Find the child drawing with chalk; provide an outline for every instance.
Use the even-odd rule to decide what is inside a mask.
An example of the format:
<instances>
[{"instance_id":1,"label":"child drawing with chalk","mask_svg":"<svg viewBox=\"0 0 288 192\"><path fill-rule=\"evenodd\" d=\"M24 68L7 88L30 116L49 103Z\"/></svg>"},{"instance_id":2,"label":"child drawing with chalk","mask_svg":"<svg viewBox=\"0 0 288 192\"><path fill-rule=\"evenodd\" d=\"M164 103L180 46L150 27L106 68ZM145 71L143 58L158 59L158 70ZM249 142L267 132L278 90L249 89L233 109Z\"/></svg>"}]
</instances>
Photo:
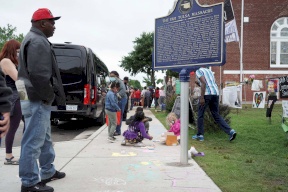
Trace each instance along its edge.
<instances>
[{"instance_id":1,"label":"child drawing with chalk","mask_svg":"<svg viewBox=\"0 0 288 192\"><path fill-rule=\"evenodd\" d=\"M127 130L123 133L124 139L121 144L121 145L132 144L136 147L143 147L145 146L142 142L144 138L151 140L154 138L146 132L145 124L144 126L145 116L143 111L137 111L132 122L129 126Z\"/></svg>"},{"instance_id":2,"label":"child drawing with chalk","mask_svg":"<svg viewBox=\"0 0 288 192\"><path fill-rule=\"evenodd\" d=\"M169 132L163 133L162 134L160 140L161 142L165 143L167 136L168 135L172 134L178 137L177 138L177 139L180 144L180 130L181 126L180 121L177 116L176 113L172 112L168 114L166 118L166 122L169 127L170 127L168 131Z\"/></svg>"},{"instance_id":3,"label":"child drawing with chalk","mask_svg":"<svg viewBox=\"0 0 288 192\"><path fill-rule=\"evenodd\" d=\"M169 128L168 132L173 132L177 137L180 136L180 129L181 125L180 122L180 118L179 120L177 116L174 112L170 112L172 113L169 113L166 119L167 124L170 126L170 130Z\"/></svg>"}]
</instances>

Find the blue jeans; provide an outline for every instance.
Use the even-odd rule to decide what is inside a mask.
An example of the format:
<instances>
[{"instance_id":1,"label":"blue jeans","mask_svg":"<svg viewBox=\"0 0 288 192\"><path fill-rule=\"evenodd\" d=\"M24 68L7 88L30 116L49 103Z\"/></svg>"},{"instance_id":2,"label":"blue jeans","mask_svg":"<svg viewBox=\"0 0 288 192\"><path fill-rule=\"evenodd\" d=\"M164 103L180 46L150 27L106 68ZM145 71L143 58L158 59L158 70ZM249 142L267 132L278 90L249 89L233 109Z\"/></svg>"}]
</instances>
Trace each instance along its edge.
<instances>
[{"instance_id":1,"label":"blue jeans","mask_svg":"<svg viewBox=\"0 0 288 192\"><path fill-rule=\"evenodd\" d=\"M198 110L198 120L197 118L198 131L197 135L204 135L204 113L207 106L209 106L211 113L214 119L223 130L225 133L229 134L231 130L230 126L226 123L224 119L219 115L219 96L217 95L204 95L205 105L201 106L199 103Z\"/></svg>"},{"instance_id":2,"label":"blue jeans","mask_svg":"<svg viewBox=\"0 0 288 192\"><path fill-rule=\"evenodd\" d=\"M131 98L131 101L130 110L132 110L134 105L135 99L133 98Z\"/></svg>"},{"instance_id":3,"label":"blue jeans","mask_svg":"<svg viewBox=\"0 0 288 192\"><path fill-rule=\"evenodd\" d=\"M160 99L155 97L154 99L155 107L156 110L157 106L159 106L158 100Z\"/></svg>"},{"instance_id":4,"label":"blue jeans","mask_svg":"<svg viewBox=\"0 0 288 192\"><path fill-rule=\"evenodd\" d=\"M121 134L121 128L123 115L127 101L127 98L121 98L121 99L118 104L118 105L121 110L121 114L120 125L117 125L116 130L117 133L120 134Z\"/></svg>"},{"instance_id":5,"label":"blue jeans","mask_svg":"<svg viewBox=\"0 0 288 192\"><path fill-rule=\"evenodd\" d=\"M31 102L33 101L21 101L21 105L22 113L25 119L25 129L21 143L21 152L19 164L19 175L21 179L23 186L28 187L32 186L38 183L42 179L47 179L54 175L56 171L53 164L55 157L55 153L52 145L51 134L50 116L51 112L51 105L46 105L41 101ZM41 179L39 177L39 168L37 163L37 159L39 159L39 163L41 170L40 175Z\"/></svg>"},{"instance_id":6,"label":"blue jeans","mask_svg":"<svg viewBox=\"0 0 288 192\"><path fill-rule=\"evenodd\" d=\"M165 96L161 96L159 97L159 101L158 101L162 112L164 110L164 106L162 106L166 103L164 103L165 99Z\"/></svg>"},{"instance_id":7,"label":"blue jeans","mask_svg":"<svg viewBox=\"0 0 288 192\"><path fill-rule=\"evenodd\" d=\"M149 107L150 109L150 97L144 97L144 106L143 104L144 108Z\"/></svg>"}]
</instances>

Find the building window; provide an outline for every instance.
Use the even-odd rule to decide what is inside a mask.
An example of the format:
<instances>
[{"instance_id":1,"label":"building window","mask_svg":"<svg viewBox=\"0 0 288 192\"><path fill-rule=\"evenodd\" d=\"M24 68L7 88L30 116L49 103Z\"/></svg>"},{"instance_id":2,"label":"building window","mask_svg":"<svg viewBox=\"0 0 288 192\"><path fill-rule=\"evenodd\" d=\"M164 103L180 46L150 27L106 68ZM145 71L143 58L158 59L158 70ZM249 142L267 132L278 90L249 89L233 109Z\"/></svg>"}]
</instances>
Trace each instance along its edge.
<instances>
[{"instance_id":1,"label":"building window","mask_svg":"<svg viewBox=\"0 0 288 192\"><path fill-rule=\"evenodd\" d=\"M271 34L270 39L271 37L270 52L270 67L277 68L275 67L288 68L288 17L283 17L276 20L271 27Z\"/></svg>"}]
</instances>

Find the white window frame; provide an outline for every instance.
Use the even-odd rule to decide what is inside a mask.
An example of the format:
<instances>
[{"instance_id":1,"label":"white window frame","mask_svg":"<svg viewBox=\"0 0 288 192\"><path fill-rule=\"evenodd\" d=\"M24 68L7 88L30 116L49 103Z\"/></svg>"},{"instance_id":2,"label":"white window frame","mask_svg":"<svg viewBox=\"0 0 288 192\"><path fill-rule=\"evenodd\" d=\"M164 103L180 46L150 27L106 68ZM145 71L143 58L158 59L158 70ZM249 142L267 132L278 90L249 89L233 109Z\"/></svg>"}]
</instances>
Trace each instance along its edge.
<instances>
[{"instance_id":1,"label":"white window frame","mask_svg":"<svg viewBox=\"0 0 288 192\"><path fill-rule=\"evenodd\" d=\"M281 37L281 30L284 28L288 28L288 17L282 17L280 18L279 18L272 24L270 32L270 67L273 68L288 68L288 63L286 64L280 64L281 46L281 42L287 42L288 44L288 36L284 37ZM276 42L276 64L272 64L271 62L272 56L271 58L272 52L272 42ZM277 29L276 30L272 28L275 24L277 27ZM283 24L279 21L284 20ZM272 36L272 34L276 34L276 36Z\"/></svg>"}]
</instances>

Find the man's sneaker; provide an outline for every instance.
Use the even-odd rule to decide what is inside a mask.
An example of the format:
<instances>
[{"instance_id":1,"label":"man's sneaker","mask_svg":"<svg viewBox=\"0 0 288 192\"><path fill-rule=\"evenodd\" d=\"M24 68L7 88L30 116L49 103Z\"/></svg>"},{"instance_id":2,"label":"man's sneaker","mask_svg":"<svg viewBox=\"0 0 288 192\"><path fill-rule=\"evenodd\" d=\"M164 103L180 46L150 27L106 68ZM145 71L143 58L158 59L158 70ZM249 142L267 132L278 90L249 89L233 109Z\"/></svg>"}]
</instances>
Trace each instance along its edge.
<instances>
[{"instance_id":1,"label":"man's sneaker","mask_svg":"<svg viewBox=\"0 0 288 192\"><path fill-rule=\"evenodd\" d=\"M50 178L41 180L42 183L45 184L51 181L52 181L64 178L64 177L67 175L63 172L56 171L54 175L51 177Z\"/></svg>"},{"instance_id":2,"label":"man's sneaker","mask_svg":"<svg viewBox=\"0 0 288 192\"><path fill-rule=\"evenodd\" d=\"M120 133L114 132L113 136L117 136L122 135Z\"/></svg>"},{"instance_id":3,"label":"man's sneaker","mask_svg":"<svg viewBox=\"0 0 288 192\"><path fill-rule=\"evenodd\" d=\"M202 135L195 135L191 137L193 138L191 139L202 141L204 141L204 136Z\"/></svg>"},{"instance_id":4,"label":"man's sneaker","mask_svg":"<svg viewBox=\"0 0 288 192\"><path fill-rule=\"evenodd\" d=\"M235 130L233 129L232 129L229 134L229 140L231 141L235 139L237 134Z\"/></svg>"},{"instance_id":5,"label":"man's sneaker","mask_svg":"<svg viewBox=\"0 0 288 192\"><path fill-rule=\"evenodd\" d=\"M107 140L113 143L117 140L113 137L108 137L108 139Z\"/></svg>"},{"instance_id":6,"label":"man's sneaker","mask_svg":"<svg viewBox=\"0 0 288 192\"><path fill-rule=\"evenodd\" d=\"M121 143L121 145L126 145L126 139L124 139Z\"/></svg>"},{"instance_id":7,"label":"man's sneaker","mask_svg":"<svg viewBox=\"0 0 288 192\"><path fill-rule=\"evenodd\" d=\"M54 189L52 187L48 186L44 183L40 183L42 182L38 183L35 185L30 187L26 187L22 185L21 188L21 192L54 192Z\"/></svg>"}]
</instances>

